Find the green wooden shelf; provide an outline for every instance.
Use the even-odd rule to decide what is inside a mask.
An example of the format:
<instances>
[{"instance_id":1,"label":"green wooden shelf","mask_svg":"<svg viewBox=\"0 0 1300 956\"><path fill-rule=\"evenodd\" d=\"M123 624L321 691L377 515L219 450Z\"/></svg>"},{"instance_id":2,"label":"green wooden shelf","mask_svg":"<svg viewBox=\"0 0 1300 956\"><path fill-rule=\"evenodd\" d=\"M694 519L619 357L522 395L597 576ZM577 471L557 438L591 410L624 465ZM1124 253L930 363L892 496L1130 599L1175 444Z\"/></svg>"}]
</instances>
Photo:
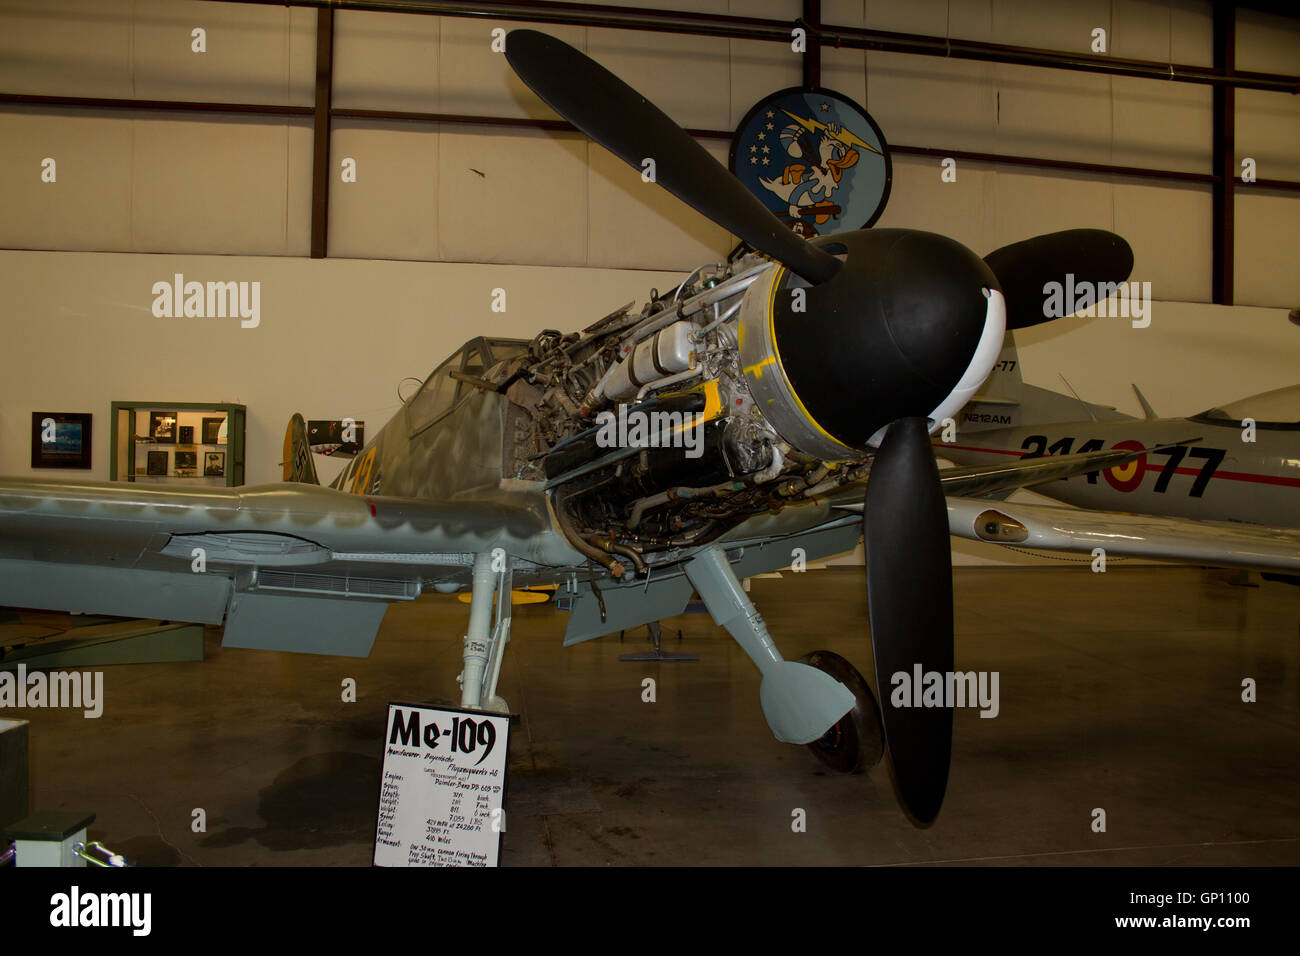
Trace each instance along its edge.
<instances>
[{"instance_id":1,"label":"green wooden shelf","mask_svg":"<svg viewBox=\"0 0 1300 956\"><path fill-rule=\"evenodd\" d=\"M115 401L111 403L111 433L110 480L162 484L174 481L200 481L232 487L245 484L245 447L246 407L239 404L219 403ZM178 431L187 416L200 437L203 418L225 418L227 438L225 445L209 442L181 442L155 439L148 435L149 414L156 412L176 412L177 420L173 427ZM162 475L147 475L147 452L144 461L139 460L138 451L143 448L150 451L173 450L193 452L196 456L196 475L175 475L175 453L168 454L168 472ZM220 450L225 454L223 476L202 475L202 455Z\"/></svg>"}]
</instances>

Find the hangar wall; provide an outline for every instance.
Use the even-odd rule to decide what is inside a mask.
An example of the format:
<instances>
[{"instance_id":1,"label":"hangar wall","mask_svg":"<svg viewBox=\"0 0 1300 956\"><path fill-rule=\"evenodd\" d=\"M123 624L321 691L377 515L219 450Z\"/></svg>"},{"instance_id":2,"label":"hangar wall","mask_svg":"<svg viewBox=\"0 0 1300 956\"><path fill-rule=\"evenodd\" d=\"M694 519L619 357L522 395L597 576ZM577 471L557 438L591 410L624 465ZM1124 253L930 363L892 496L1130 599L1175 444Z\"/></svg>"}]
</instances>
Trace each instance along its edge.
<instances>
[{"instance_id":1,"label":"hangar wall","mask_svg":"<svg viewBox=\"0 0 1300 956\"><path fill-rule=\"evenodd\" d=\"M688 269L731 248L730 239L580 136L539 131L339 118L332 137L331 256L622 268ZM304 256L308 251L311 139L307 118L83 112L8 106L0 112L0 247ZM892 143L1203 171L1209 170L1211 92L1204 86L881 53L825 49L822 82L865 103ZM12 0L0 6L0 91L311 105L315 22L310 10L173 0ZM1208 301L1210 297L1210 187L961 162L956 183L941 183L936 159L896 156L894 195L881 224L936 229L982 252L1039 232L1070 226L1113 227L1131 238L1137 272L1162 300ZM529 117L551 116L489 47L492 21L342 11L337 15L334 106ZM1209 0L952 0L823 0L823 21L1089 53L1094 27L1106 29L1111 55L1209 65L1212 56ZM800 81L799 57L781 44L558 26L554 32L591 53L689 127L729 130L762 94ZM1300 302L1300 276L1289 264L1300 239L1300 195L1237 187L1237 303L1280 307ZM1300 179L1300 104L1286 94L1240 91L1237 95L1237 152L1256 160L1260 178ZM1239 10L1237 65L1241 69L1294 71L1300 39L1297 20ZM800 0L656 0L661 7L794 19ZM48 155L60 160L58 184L40 183L39 162ZM191 53L190 30L200 25L208 32L207 53ZM339 162L357 160L357 182L341 183ZM710 139L708 149L725 160L725 144Z\"/></svg>"}]
</instances>

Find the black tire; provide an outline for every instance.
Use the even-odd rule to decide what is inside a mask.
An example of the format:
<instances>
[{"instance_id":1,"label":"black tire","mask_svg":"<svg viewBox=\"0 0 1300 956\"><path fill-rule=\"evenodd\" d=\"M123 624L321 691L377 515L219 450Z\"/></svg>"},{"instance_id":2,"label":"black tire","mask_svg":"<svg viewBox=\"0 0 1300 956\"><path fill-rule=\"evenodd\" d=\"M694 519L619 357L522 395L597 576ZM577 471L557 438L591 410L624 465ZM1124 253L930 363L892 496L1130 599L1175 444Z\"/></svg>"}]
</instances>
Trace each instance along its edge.
<instances>
[{"instance_id":1,"label":"black tire","mask_svg":"<svg viewBox=\"0 0 1300 956\"><path fill-rule=\"evenodd\" d=\"M807 745L810 750L825 766L839 773L864 773L882 760L884 749L884 739L879 708L873 693L861 674L849 661L837 654L825 650L812 652L800 658L800 662L818 668L842 683L855 695L855 707L829 729L823 737Z\"/></svg>"}]
</instances>

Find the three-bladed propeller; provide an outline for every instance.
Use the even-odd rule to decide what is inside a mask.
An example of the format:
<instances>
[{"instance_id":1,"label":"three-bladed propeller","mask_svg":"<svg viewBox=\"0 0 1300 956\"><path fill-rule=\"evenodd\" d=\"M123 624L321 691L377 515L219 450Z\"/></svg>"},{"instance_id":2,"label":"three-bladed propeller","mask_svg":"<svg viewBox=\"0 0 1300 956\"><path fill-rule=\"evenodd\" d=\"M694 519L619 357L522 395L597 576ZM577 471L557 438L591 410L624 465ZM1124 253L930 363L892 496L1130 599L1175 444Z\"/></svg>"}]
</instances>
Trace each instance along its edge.
<instances>
[{"instance_id":1,"label":"three-bladed propeller","mask_svg":"<svg viewBox=\"0 0 1300 956\"><path fill-rule=\"evenodd\" d=\"M1007 328L1011 330L1029 327L1059 317L1045 310L1045 282L1072 283L1079 288L1089 283L1095 289L1127 280L1134 263L1132 250L1123 238L1111 232L1097 229L1074 229L1038 236L1002 247L985 256L984 261L997 277L1007 302Z\"/></svg>"},{"instance_id":2,"label":"three-bladed propeller","mask_svg":"<svg viewBox=\"0 0 1300 956\"><path fill-rule=\"evenodd\" d=\"M944 680L954 667L952 571L947 510L925 418L913 417L897 420L889 428L874 459L866 489L863 516L869 614L877 688L882 698L882 720L895 778L903 804L919 823L930 823L938 814L946 789L951 751L953 710L944 696L937 706L917 706L927 674L938 673ZM893 699L895 684L911 690L898 707ZM895 674L906 674L906 682L894 682Z\"/></svg>"},{"instance_id":3,"label":"three-bladed propeller","mask_svg":"<svg viewBox=\"0 0 1300 956\"><path fill-rule=\"evenodd\" d=\"M507 36L506 57L512 68L542 100L581 131L635 168L642 169L645 160L653 159L657 183L754 248L781 262L809 283L818 284L832 277L842 265L834 256L809 245L776 218L752 193L675 122L631 87L579 51L552 36L529 30L514 30Z\"/></svg>"},{"instance_id":4,"label":"three-bladed propeller","mask_svg":"<svg viewBox=\"0 0 1300 956\"><path fill-rule=\"evenodd\" d=\"M879 426L888 426L868 478L864 510L870 624L878 689L885 694L897 673L950 675L954 662L951 563L946 506L928 436L930 416L973 375L982 380L992 366L986 343L991 328L1001 344L1001 309L993 309L999 282L1009 283L1024 300L1022 328L1042 305L1042 291L1030 296L1031 287L1079 260L1086 267L1109 236L1128 249L1120 238L1090 230L1056 234L999 249L984 261L950 239L916 231L892 230L836 236L848 256L843 260L797 236L674 121L625 83L568 44L536 31L514 30L507 37L506 56L513 69L539 97L573 125L636 169L652 158L657 183L809 284L807 316L773 315L785 373L824 432L851 449L870 450L867 440ZM916 821L933 821L944 799L951 750L952 710L945 699L937 706L882 707L885 738L901 800ZM794 339L802 335L815 343L800 356Z\"/></svg>"}]
</instances>

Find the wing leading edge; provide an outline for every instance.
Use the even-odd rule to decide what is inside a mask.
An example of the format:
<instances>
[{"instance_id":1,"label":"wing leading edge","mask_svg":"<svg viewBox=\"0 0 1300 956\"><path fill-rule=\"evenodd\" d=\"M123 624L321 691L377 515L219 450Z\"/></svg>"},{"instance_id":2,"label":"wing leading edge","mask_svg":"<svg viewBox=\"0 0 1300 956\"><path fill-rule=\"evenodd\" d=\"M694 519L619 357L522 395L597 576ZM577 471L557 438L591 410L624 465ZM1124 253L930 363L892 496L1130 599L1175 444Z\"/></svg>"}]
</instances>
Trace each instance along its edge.
<instances>
[{"instance_id":1,"label":"wing leading edge","mask_svg":"<svg viewBox=\"0 0 1300 956\"><path fill-rule=\"evenodd\" d=\"M1108 554L1290 573L1300 572L1300 531L1241 524L1092 511L1044 505L1000 502L957 497L947 498L950 533L963 538L1036 549L1090 553L1100 547Z\"/></svg>"},{"instance_id":2,"label":"wing leading edge","mask_svg":"<svg viewBox=\"0 0 1300 956\"><path fill-rule=\"evenodd\" d=\"M366 656L388 603L417 598L426 579L455 580L466 575L475 555L499 548L523 562L564 563L577 557L553 530L542 491L514 488L474 501L431 502L375 496L361 497L313 485L288 483L194 491L103 482L60 482L31 479L0 479L0 604L217 624L226 619L224 643L229 646Z\"/></svg>"}]
</instances>

